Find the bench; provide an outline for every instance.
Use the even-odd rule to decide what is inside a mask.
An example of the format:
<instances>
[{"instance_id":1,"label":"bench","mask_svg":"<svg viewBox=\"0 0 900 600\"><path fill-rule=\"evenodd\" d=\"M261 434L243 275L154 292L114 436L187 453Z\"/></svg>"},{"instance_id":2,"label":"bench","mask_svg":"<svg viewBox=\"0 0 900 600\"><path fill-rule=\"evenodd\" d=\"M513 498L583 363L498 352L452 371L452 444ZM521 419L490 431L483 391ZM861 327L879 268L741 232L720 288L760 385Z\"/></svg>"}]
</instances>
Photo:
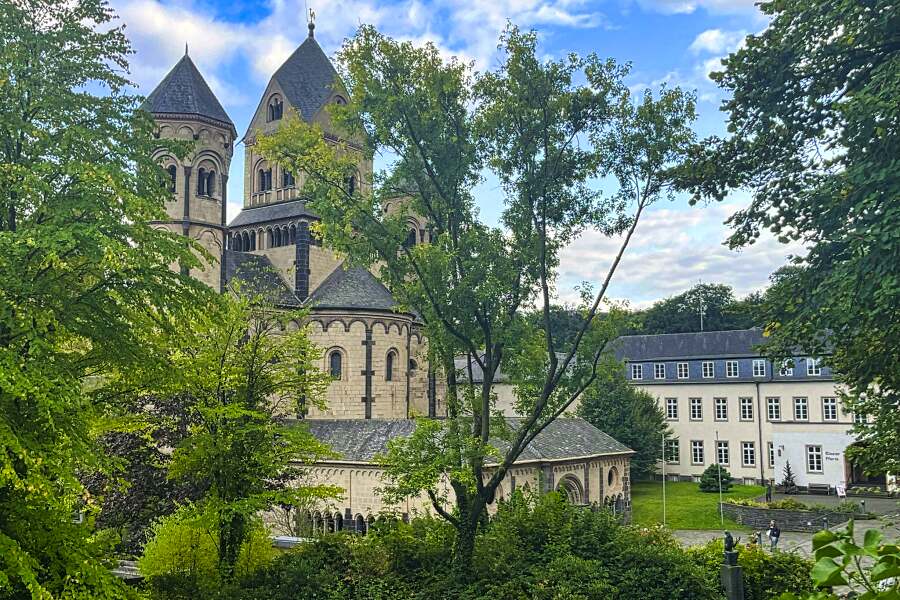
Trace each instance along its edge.
<instances>
[{"instance_id":1,"label":"bench","mask_svg":"<svg viewBox=\"0 0 900 600\"><path fill-rule=\"evenodd\" d=\"M831 486L828 484L818 484L810 483L808 486L808 493L813 494L830 495L831 491Z\"/></svg>"}]
</instances>

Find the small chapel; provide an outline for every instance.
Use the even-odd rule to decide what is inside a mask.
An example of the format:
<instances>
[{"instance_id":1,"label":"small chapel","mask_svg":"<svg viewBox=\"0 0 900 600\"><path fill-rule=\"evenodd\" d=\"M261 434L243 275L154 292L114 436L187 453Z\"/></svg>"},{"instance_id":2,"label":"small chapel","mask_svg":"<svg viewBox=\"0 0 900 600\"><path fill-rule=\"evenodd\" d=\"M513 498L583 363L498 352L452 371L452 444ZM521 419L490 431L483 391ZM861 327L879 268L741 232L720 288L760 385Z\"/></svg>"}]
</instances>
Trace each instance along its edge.
<instances>
[{"instance_id":1,"label":"small chapel","mask_svg":"<svg viewBox=\"0 0 900 600\"><path fill-rule=\"evenodd\" d=\"M386 505L377 494L384 474L373 460L393 437L411 434L415 426L414 416L446 417L441 382L429 365L421 323L416 315L402 311L389 290L368 269L346 266L341 257L318 241L309 226L318 219L303 200L303 173L292 173L269 163L253 149L258 136L276 130L289 113L321 126L327 139L351 145L329 123L328 105L347 103L346 92L331 61L316 41L314 23L310 22L308 36L273 74L242 137L187 52L147 97L144 108L155 117L157 137L193 142L193 150L181 160L160 149L156 158L169 175L171 198L166 204L168 219L153 224L194 239L214 258L189 274L224 294L233 280L267 297L279 309L308 308L309 337L323 350L321 368L332 376L325 410L310 406L297 416L317 438L330 444L339 457L313 466L311 479L343 488L343 497L308 514L316 529L365 531L373 519L388 512L401 517L431 510L427 497L409 498L400 505ZM537 437L506 476L497 495L499 500L519 487L539 491L560 490L575 505L604 505L626 516L630 513L629 461L633 451L580 418L559 418ZM226 213L229 172L235 143L244 143L242 211L229 222ZM428 243L427 222L413 214L407 215L409 245ZM362 158L351 184L364 189L371 184L373 164ZM517 427L517 415L508 414L509 427ZM498 392L506 383L497 381Z\"/></svg>"}]
</instances>

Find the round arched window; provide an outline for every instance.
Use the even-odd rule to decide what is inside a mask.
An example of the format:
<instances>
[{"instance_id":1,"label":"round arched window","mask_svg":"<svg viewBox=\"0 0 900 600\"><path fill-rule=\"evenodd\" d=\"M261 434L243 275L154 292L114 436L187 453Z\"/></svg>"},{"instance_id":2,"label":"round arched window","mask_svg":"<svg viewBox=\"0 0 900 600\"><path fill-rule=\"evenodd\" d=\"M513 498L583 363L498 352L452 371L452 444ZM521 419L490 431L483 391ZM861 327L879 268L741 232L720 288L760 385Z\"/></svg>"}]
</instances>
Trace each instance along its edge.
<instances>
[{"instance_id":1,"label":"round arched window","mask_svg":"<svg viewBox=\"0 0 900 600\"><path fill-rule=\"evenodd\" d=\"M334 379L342 379L342 356L340 351L334 349L329 356L329 368L330 376Z\"/></svg>"},{"instance_id":2,"label":"round arched window","mask_svg":"<svg viewBox=\"0 0 900 600\"><path fill-rule=\"evenodd\" d=\"M618 482L618 472L616 467L611 467L608 472L607 480L609 486L613 486L614 484Z\"/></svg>"}]
</instances>

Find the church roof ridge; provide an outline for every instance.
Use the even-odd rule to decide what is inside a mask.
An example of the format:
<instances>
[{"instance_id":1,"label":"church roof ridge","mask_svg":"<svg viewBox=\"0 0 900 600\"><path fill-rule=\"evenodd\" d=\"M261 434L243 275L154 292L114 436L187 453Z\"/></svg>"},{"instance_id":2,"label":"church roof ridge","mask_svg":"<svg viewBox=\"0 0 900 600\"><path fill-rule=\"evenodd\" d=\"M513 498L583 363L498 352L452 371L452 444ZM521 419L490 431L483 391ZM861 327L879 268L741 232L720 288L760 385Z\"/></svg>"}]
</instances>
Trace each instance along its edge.
<instances>
[{"instance_id":1,"label":"church roof ridge","mask_svg":"<svg viewBox=\"0 0 900 600\"><path fill-rule=\"evenodd\" d=\"M142 107L155 115L169 114L186 115L194 115L211 119L224 125L235 133L235 126L225 110L188 54L184 54L146 99Z\"/></svg>"}]
</instances>

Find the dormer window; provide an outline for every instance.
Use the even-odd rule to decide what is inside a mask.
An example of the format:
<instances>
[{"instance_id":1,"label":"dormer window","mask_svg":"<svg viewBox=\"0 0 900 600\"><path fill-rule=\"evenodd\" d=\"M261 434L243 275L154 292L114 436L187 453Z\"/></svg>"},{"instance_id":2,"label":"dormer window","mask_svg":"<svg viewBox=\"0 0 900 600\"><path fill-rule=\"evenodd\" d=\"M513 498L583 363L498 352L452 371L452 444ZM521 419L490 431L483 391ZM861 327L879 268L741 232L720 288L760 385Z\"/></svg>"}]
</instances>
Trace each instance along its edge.
<instances>
[{"instance_id":1,"label":"dormer window","mask_svg":"<svg viewBox=\"0 0 900 600\"><path fill-rule=\"evenodd\" d=\"M271 99L268 105L267 112L267 121L269 122L282 119L283 113L283 103L281 99L276 96Z\"/></svg>"},{"instance_id":2,"label":"dormer window","mask_svg":"<svg viewBox=\"0 0 900 600\"><path fill-rule=\"evenodd\" d=\"M348 103L346 99L342 96L338 95L334 97L334 103L340 105L345 105Z\"/></svg>"}]
</instances>

